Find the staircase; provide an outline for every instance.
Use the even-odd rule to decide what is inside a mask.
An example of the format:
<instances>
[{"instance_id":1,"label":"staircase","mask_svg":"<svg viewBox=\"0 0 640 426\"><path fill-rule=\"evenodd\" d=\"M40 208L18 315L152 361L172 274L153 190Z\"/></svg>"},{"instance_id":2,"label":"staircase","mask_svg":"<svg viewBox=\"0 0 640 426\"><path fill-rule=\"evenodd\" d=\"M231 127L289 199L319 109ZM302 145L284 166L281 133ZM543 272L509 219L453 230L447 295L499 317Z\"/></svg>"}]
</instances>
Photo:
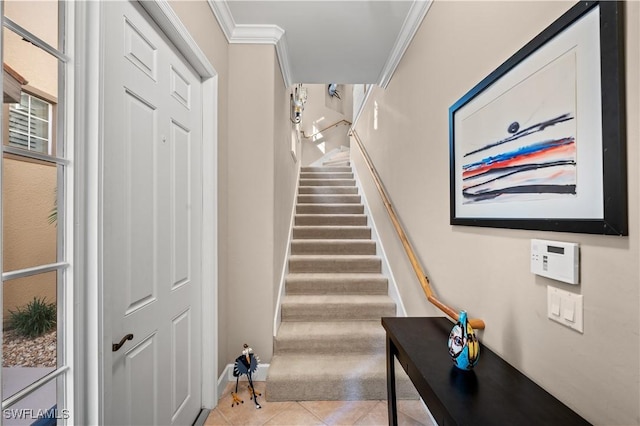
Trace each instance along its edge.
<instances>
[{"instance_id":1,"label":"staircase","mask_svg":"<svg viewBox=\"0 0 640 426\"><path fill-rule=\"evenodd\" d=\"M288 273L285 284L285 294L281 307L281 323L274 342L274 352L267 378L266 397L268 401L312 400L386 400L386 372L385 333L379 319L384 316L396 316L396 305L388 295L386 276L381 275L381 260L376 254L376 242L371 240L371 233L351 167L303 167L301 171ZM397 385L398 398L415 398L417 394L406 376Z\"/></svg>"}]
</instances>

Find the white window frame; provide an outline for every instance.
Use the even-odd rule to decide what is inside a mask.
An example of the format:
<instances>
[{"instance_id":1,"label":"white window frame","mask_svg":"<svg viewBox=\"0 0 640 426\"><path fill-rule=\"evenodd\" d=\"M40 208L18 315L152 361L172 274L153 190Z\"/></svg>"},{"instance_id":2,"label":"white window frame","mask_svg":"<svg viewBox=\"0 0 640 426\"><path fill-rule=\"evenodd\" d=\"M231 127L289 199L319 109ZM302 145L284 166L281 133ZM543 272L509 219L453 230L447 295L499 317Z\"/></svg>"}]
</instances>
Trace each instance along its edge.
<instances>
[{"instance_id":1,"label":"white window frame","mask_svg":"<svg viewBox=\"0 0 640 426\"><path fill-rule=\"evenodd\" d=\"M56 263L8 272L2 271L2 281L5 281L57 270L58 284L57 296L58 314L58 341L57 368L35 382L2 401L3 410L37 391L46 384L56 381L57 387L56 404L57 402L58 425L79 424L75 409L76 361L75 343L77 334L74 307L75 286L74 273L76 267L72 263L74 256L74 204L75 187L74 156L74 78L73 69L68 52L73 56L74 46L75 2L59 1L58 25L59 31L58 50L24 28L4 16L4 4L0 5L0 13L3 29L7 28L58 59L58 98L59 96L55 156L21 148L16 148L0 142L3 153L9 153L25 158L47 161L58 167L57 200L58 257ZM0 58L2 58L3 42L2 32L0 32ZM49 153L53 149L49 138ZM0 161L0 184L2 173L2 166ZM2 250L2 242L0 234L0 255ZM50 119L49 133L53 127ZM0 139L5 137L0 131ZM0 371L0 383L3 378Z\"/></svg>"}]
</instances>

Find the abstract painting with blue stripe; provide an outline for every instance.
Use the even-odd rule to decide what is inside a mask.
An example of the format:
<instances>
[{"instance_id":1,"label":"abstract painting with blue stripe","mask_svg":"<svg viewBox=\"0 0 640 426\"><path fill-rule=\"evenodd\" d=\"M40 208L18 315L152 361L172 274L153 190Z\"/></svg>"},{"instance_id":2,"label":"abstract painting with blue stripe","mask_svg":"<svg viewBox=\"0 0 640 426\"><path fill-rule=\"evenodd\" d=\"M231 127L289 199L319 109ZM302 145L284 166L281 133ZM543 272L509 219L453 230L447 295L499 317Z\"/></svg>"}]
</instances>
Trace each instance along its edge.
<instances>
[{"instance_id":1,"label":"abstract painting with blue stripe","mask_svg":"<svg viewBox=\"0 0 640 426\"><path fill-rule=\"evenodd\" d=\"M460 130L462 144L461 172L463 204L479 203L514 202L549 199L561 197L575 197L577 193L576 84L575 52L569 51L552 61L523 80L517 82L503 93L496 94L492 101L475 109L473 113L464 118Z\"/></svg>"}]
</instances>

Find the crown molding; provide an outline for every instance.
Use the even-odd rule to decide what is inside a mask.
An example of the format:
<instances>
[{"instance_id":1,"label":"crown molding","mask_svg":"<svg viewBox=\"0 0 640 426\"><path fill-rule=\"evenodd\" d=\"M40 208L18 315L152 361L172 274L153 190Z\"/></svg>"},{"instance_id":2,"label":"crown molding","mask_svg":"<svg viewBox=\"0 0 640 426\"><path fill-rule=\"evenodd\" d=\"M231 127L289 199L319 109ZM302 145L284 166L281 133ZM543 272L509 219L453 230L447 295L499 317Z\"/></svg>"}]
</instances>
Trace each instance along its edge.
<instances>
[{"instance_id":1,"label":"crown molding","mask_svg":"<svg viewBox=\"0 0 640 426\"><path fill-rule=\"evenodd\" d=\"M227 2L218 0L208 0L208 3L222 30L224 34L228 41L232 38L233 31L236 26L235 20L232 15Z\"/></svg>"},{"instance_id":2,"label":"crown molding","mask_svg":"<svg viewBox=\"0 0 640 426\"><path fill-rule=\"evenodd\" d=\"M281 27L274 25L255 25L237 24L232 15L226 0L208 0L208 3L224 34L230 44L271 44L275 46L285 87L291 86L292 82L290 62L286 40L285 32Z\"/></svg>"},{"instance_id":3,"label":"crown molding","mask_svg":"<svg viewBox=\"0 0 640 426\"><path fill-rule=\"evenodd\" d=\"M274 25L257 25L237 24L233 30L229 43L258 44L276 44L284 34L284 30L278 26Z\"/></svg>"},{"instance_id":4,"label":"crown molding","mask_svg":"<svg viewBox=\"0 0 640 426\"><path fill-rule=\"evenodd\" d=\"M287 88L291 86L293 83L291 75L291 69L288 50L286 39L286 35L284 33L276 43L275 46L285 87Z\"/></svg>"},{"instance_id":5,"label":"crown molding","mask_svg":"<svg viewBox=\"0 0 640 426\"><path fill-rule=\"evenodd\" d=\"M378 79L378 83L382 88L386 88L390 81L405 52L420 26L424 18L427 14L432 4L433 0L414 0L412 4L409 12L389 57Z\"/></svg>"}]
</instances>

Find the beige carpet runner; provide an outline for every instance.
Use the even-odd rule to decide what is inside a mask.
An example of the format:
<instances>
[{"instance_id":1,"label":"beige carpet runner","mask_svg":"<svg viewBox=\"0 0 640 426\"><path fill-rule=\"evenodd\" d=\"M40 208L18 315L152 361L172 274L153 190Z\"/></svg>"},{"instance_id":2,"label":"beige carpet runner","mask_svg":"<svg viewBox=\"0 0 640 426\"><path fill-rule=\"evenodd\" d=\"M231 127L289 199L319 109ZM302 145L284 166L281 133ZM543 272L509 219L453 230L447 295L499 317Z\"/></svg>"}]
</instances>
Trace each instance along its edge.
<instances>
[{"instance_id":1,"label":"beige carpet runner","mask_svg":"<svg viewBox=\"0 0 640 426\"><path fill-rule=\"evenodd\" d=\"M274 354L268 372L265 397L269 401L332 400L386 400L385 333L380 321L382 316L396 316L396 305L388 295L387 278L381 274L381 259L376 253L376 242L371 240L371 229L350 167L303 167L301 171L289 265L284 298L281 307L281 324L274 341ZM405 375L397 385L398 397L413 398L417 395ZM401 369L396 374L403 377Z\"/></svg>"}]
</instances>

